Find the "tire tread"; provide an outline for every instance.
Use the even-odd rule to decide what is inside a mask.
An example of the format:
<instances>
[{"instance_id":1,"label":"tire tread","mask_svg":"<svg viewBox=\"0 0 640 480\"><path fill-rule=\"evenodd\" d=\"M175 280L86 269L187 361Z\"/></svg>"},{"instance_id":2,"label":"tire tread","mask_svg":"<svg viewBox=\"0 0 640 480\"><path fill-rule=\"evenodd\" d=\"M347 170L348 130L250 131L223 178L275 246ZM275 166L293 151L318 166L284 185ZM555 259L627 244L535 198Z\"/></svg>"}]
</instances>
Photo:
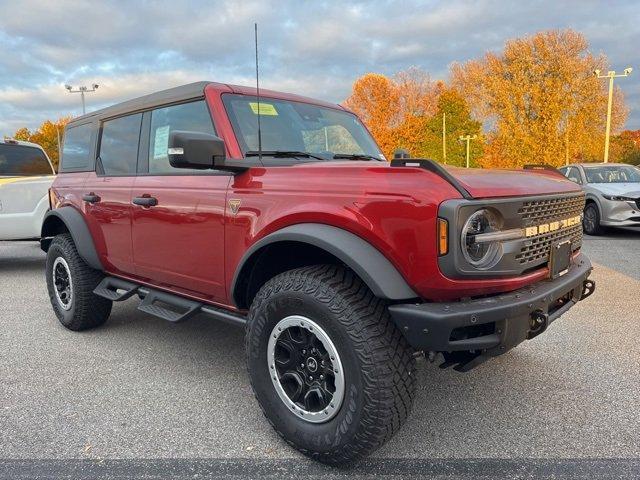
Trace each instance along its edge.
<instances>
[{"instance_id":1,"label":"tire tread","mask_svg":"<svg viewBox=\"0 0 640 480\"><path fill-rule=\"evenodd\" d=\"M319 453L306 450L300 447L278 430L261 404L263 414L282 438L295 448L314 459L330 464L342 464L354 461L374 451L391 438L405 422L411 410L417 387L415 371L416 361L412 350L399 330L391 320L385 301L375 296L370 290L352 271L337 265L318 265L292 270L281 274L268 281L257 294L250 309L246 340L247 351L252 348L252 336L253 320L271 296L282 291L295 291L302 292L325 304L348 332L362 367L364 404L361 424L356 433L347 444L341 444L331 451Z\"/></svg>"}]
</instances>

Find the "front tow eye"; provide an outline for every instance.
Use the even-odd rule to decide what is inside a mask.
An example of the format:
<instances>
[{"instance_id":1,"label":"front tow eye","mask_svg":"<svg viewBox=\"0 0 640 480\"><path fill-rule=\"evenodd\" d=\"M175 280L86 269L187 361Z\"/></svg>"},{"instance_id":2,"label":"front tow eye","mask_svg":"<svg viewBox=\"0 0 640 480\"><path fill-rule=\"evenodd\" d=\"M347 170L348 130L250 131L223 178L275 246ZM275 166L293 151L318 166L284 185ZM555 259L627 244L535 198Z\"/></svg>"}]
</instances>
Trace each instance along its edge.
<instances>
[{"instance_id":1,"label":"front tow eye","mask_svg":"<svg viewBox=\"0 0 640 480\"><path fill-rule=\"evenodd\" d=\"M591 295L595 290L595 281L591 280L588 279L583 282L582 293L581 298L579 299L583 300Z\"/></svg>"},{"instance_id":2,"label":"front tow eye","mask_svg":"<svg viewBox=\"0 0 640 480\"><path fill-rule=\"evenodd\" d=\"M540 310L536 310L531 314L530 319L530 329L527 335L528 340L529 339L533 338L541 333L546 329L548 322L548 315Z\"/></svg>"}]
</instances>

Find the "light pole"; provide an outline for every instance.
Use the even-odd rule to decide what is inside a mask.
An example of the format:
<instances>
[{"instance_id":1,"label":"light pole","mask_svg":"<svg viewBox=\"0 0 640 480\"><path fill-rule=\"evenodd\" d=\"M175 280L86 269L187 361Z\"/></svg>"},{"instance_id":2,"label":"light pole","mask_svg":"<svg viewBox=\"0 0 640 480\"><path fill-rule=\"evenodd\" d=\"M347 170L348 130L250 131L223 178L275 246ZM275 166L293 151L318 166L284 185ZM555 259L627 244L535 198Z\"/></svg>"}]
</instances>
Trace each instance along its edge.
<instances>
[{"instance_id":1,"label":"light pole","mask_svg":"<svg viewBox=\"0 0 640 480\"><path fill-rule=\"evenodd\" d=\"M632 71L632 67L627 67L622 74L618 74L614 71L609 71L605 74L601 75L599 70L595 70L594 73L597 78L608 78L609 80L608 102L607 113L604 158L604 163L608 163L611 116L612 110L613 90L614 78L627 77Z\"/></svg>"},{"instance_id":2,"label":"light pole","mask_svg":"<svg viewBox=\"0 0 640 480\"><path fill-rule=\"evenodd\" d=\"M470 141L476 139L478 135L471 135L467 134L459 137L460 142L461 141L466 141L466 168L469 168L470 160Z\"/></svg>"},{"instance_id":3,"label":"light pole","mask_svg":"<svg viewBox=\"0 0 640 480\"><path fill-rule=\"evenodd\" d=\"M443 163L447 165L446 144L446 112L443 112L442 125L442 143L443 159Z\"/></svg>"},{"instance_id":4,"label":"light pole","mask_svg":"<svg viewBox=\"0 0 640 480\"><path fill-rule=\"evenodd\" d=\"M85 101L85 93L89 93L93 92L97 90L99 86L98 84L92 84L91 89L85 86L80 86L74 90L72 86L67 84L64 89L67 89L69 93L81 93L82 107L83 116L86 112Z\"/></svg>"}]
</instances>

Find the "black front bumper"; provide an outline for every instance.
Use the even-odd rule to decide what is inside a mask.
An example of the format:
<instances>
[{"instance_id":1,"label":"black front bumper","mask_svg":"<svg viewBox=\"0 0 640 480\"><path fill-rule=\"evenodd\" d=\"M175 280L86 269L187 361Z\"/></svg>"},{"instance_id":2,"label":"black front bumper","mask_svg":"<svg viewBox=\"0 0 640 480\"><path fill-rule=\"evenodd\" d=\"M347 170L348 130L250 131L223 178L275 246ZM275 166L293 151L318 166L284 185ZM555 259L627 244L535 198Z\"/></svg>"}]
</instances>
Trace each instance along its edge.
<instances>
[{"instance_id":1,"label":"black front bumper","mask_svg":"<svg viewBox=\"0 0 640 480\"><path fill-rule=\"evenodd\" d=\"M544 331L548 325L558 318L579 301L590 295L595 290L595 283L587 278L593 268L587 257L580 254L566 274L553 280L545 280L512 292L479 299L446 303L396 304L388 307L392 318L412 347L427 352L443 352L445 359L444 367L455 365L456 370L467 371L491 357L500 355L527 339L531 339Z\"/></svg>"}]
</instances>

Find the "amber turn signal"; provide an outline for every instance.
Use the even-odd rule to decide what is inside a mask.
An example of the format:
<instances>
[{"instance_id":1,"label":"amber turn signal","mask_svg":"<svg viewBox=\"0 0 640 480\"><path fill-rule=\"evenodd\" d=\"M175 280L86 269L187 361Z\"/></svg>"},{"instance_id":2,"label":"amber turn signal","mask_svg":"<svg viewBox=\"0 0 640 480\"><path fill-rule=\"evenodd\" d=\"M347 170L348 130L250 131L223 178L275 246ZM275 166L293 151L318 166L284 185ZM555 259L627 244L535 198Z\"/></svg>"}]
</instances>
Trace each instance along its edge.
<instances>
[{"instance_id":1,"label":"amber turn signal","mask_svg":"<svg viewBox=\"0 0 640 480\"><path fill-rule=\"evenodd\" d=\"M56 194L51 187L49 190L49 205L50 209L54 209L58 207L60 202Z\"/></svg>"},{"instance_id":2,"label":"amber turn signal","mask_svg":"<svg viewBox=\"0 0 640 480\"><path fill-rule=\"evenodd\" d=\"M437 223L438 245L438 249L439 255L446 255L448 252L448 222L444 219L438 218Z\"/></svg>"}]
</instances>

